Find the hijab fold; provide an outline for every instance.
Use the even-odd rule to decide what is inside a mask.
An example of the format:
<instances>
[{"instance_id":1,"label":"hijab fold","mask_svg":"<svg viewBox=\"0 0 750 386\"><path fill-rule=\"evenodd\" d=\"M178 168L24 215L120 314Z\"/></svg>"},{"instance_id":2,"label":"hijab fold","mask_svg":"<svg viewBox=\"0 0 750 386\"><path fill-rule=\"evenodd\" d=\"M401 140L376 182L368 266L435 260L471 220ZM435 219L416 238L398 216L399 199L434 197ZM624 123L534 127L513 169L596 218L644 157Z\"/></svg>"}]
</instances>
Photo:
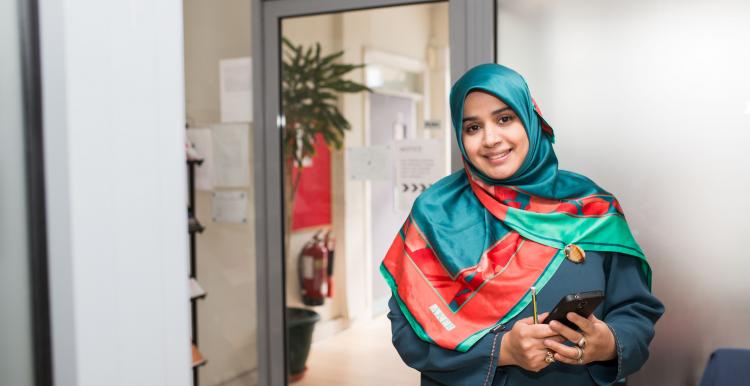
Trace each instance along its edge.
<instances>
[{"instance_id":1,"label":"hijab fold","mask_svg":"<svg viewBox=\"0 0 750 386\"><path fill-rule=\"evenodd\" d=\"M420 338L448 349L466 351L493 327L511 320L529 304L531 285L540 292L565 258L564 248L572 243L586 250L621 252L640 259L650 287L651 272L641 249L633 237L617 199L585 176L559 169L553 148L554 130L542 117L522 76L509 68L496 64L482 64L467 71L453 86L449 95L452 121L465 167L438 181L417 198L408 217L390 247L380 267L401 309ZM529 140L529 150L522 164L513 176L503 180L492 179L471 164L463 144L461 134L464 101L469 92L478 90L492 94L512 108L522 122Z\"/></svg>"}]
</instances>

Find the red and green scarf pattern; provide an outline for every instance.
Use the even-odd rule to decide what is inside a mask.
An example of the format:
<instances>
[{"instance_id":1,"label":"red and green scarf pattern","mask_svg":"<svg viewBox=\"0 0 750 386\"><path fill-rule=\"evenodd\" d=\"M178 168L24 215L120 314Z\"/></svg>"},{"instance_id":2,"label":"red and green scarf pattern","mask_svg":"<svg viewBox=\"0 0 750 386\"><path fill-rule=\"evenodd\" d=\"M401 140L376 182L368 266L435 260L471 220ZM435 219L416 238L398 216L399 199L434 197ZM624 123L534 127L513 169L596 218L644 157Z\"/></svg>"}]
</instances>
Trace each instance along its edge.
<instances>
[{"instance_id":1,"label":"red and green scarf pattern","mask_svg":"<svg viewBox=\"0 0 750 386\"><path fill-rule=\"evenodd\" d=\"M566 245L575 244L586 250L621 252L640 259L650 284L650 271L644 255L631 233L618 200L583 175L557 169L557 160L551 145L554 141L552 129L542 118L522 77L506 67L494 64L476 66L458 80L451 90L452 119L464 160L464 168L440 180L418 197L409 216L395 238L380 267L381 273L389 285L401 309L417 335L422 339L445 348L466 351L493 327L511 320L529 304L531 285L541 291L565 258L563 251ZM460 125L464 99L468 92L477 89L491 92L511 107L523 122L529 138L530 148L523 165L509 180L497 181L488 178L469 162L461 141Z\"/></svg>"}]
</instances>

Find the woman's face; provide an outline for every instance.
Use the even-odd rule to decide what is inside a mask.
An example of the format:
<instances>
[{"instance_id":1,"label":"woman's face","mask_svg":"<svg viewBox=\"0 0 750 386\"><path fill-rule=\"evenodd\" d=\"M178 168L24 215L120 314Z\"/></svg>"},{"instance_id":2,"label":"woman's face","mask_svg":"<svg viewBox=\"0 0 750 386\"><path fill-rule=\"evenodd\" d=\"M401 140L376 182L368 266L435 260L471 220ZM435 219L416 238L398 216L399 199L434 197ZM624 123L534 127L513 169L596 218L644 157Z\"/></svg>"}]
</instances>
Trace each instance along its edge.
<instances>
[{"instance_id":1,"label":"woman's face","mask_svg":"<svg viewBox=\"0 0 750 386\"><path fill-rule=\"evenodd\" d=\"M464 102L462 129L462 139L465 150L471 163L488 177L495 179L506 179L512 176L522 165L529 148L529 141L523 125L521 121L512 109L499 99L492 95L481 91L473 91L468 94Z\"/></svg>"}]
</instances>

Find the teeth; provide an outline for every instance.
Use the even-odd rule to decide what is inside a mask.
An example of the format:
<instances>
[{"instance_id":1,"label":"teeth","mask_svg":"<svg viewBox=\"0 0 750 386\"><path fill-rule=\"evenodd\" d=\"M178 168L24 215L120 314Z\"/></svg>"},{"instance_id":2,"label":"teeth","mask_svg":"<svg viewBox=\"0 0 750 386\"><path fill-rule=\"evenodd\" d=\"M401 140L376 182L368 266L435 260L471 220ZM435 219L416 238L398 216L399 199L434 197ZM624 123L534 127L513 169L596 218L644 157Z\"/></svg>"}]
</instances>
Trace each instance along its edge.
<instances>
[{"instance_id":1,"label":"teeth","mask_svg":"<svg viewBox=\"0 0 750 386\"><path fill-rule=\"evenodd\" d=\"M486 157L492 160L501 158L507 155L510 151L511 150L509 150L499 154Z\"/></svg>"}]
</instances>

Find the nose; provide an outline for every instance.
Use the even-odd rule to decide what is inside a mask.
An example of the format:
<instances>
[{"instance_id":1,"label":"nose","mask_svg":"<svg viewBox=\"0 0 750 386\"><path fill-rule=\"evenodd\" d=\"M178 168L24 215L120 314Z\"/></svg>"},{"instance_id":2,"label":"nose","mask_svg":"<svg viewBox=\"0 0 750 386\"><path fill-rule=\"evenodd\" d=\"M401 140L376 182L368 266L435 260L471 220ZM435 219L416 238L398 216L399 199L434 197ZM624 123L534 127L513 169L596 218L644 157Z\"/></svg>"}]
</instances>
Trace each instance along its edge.
<instances>
[{"instance_id":1,"label":"nose","mask_svg":"<svg viewBox=\"0 0 750 386\"><path fill-rule=\"evenodd\" d=\"M490 125L485 128L483 138L483 146L490 148L494 147L503 141L502 136L497 128L492 125Z\"/></svg>"}]
</instances>

